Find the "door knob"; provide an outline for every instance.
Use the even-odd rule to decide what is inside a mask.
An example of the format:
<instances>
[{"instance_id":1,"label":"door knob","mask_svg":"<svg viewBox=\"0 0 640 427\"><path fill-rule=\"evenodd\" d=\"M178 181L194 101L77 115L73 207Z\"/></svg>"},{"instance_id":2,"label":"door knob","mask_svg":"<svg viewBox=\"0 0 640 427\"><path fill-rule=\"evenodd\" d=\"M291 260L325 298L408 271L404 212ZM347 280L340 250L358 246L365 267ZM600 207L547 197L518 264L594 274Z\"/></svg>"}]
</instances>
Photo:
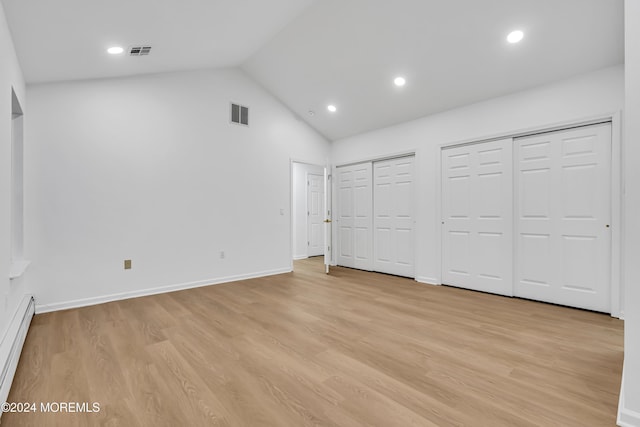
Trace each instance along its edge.
<instances>
[{"instance_id":1,"label":"door knob","mask_svg":"<svg viewBox=\"0 0 640 427\"><path fill-rule=\"evenodd\" d=\"M329 219L325 219L324 222L326 223L330 223L333 222Z\"/></svg>"}]
</instances>

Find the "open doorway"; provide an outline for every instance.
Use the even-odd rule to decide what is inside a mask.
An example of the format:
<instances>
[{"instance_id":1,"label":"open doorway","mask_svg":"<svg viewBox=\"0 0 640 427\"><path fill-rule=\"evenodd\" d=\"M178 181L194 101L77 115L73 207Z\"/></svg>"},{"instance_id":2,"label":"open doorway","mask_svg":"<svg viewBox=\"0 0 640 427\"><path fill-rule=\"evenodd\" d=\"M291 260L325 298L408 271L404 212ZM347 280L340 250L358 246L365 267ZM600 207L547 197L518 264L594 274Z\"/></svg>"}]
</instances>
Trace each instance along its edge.
<instances>
[{"instance_id":1,"label":"open doorway","mask_svg":"<svg viewBox=\"0 0 640 427\"><path fill-rule=\"evenodd\" d=\"M291 173L292 193L292 256L294 269L296 262L303 262L300 260L307 260L313 264L317 263L319 268L323 268L326 244L325 227L326 212L325 181L325 170L324 166L300 162L292 161Z\"/></svg>"}]
</instances>

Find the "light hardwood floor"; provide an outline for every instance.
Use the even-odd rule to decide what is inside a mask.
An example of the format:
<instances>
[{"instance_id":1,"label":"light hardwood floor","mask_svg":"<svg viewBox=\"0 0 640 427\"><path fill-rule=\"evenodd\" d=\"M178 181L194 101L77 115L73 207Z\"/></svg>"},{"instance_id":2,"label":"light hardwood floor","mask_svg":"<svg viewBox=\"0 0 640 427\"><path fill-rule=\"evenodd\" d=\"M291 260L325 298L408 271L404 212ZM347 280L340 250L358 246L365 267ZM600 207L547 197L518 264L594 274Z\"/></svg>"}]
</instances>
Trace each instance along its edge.
<instances>
[{"instance_id":1,"label":"light hardwood floor","mask_svg":"<svg viewBox=\"0 0 640 427\"><path fill-rule=\"evenodd\" d=\"M340 268L325 276L320 258L296 262L294 273L110 303L35 316L30 329L8 402L99 402L100 413L3 414L1 426L312 426L598 426L614 426L623 358L623 323L607 315L451 288L425 285L403 278Z\"/></svg>"}]
</instances>

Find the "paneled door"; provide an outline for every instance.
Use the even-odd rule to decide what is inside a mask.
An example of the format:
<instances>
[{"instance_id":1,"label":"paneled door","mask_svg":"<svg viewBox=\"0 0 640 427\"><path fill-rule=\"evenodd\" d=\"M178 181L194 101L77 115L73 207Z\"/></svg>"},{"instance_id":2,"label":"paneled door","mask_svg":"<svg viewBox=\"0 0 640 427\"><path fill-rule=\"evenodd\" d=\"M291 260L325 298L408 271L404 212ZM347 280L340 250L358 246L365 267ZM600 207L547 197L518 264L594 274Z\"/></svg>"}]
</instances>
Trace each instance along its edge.
<instances>
[{"instance_id":1,"label":"paneled door","mask_svg":"<svg viewBox=\"0 0 640 427\"><path fill-rule=\"evenodd\" d=\"M442 279L444 284L504 295L513 295L513 261L512 246L513 227L512 160L512 138L443 149L441 153L442 177Z\"/></svg>"},{"instance_id":2,"label":"paneled door","mask_svg":"<svg viewBox=\"0 0 640 427\"><path fill-rule=\"evenodd\" d=\"M324 232L323 228L324 212L324 176L319 174L307 174L307 227L308 245L307 256L318 256L324 254Z\"/></svg>"},{"instance_id":3,"label":"paneled door","mask_svg":"<svg viewBox=\"0 0 640 427\"><path fill-rule=\"evenodd\" d=\"M336 220L338 244L337 253L337 261L338 265L366 270L372 270L372 162L367 162L359 164L340 167L336 168L337 174L337 195L339 211Z\"/></svg>"},{"instance_id":4,"label":"paneled door","mask_svg":"<svg viewBox=\"0 0 640 427\"><path fill-rule=\"evenodd\" d=\"M374 271L415 278L414 219L414 156L397 158L373 162L373 232Z\"/></svg>"},{"instance_id":5,"label":"paneled door","mask_svg":"<svg viewBox=\"0 0 640 427\"><path fill-rule=\"evenodd\" d=\"M611 237L610 233L611 209L611 124L601 124L515 139L515 148L517 201L516 206L516 241L515 294L520 297L606 312L610 312Z\"/></svg>"}]
</instances>

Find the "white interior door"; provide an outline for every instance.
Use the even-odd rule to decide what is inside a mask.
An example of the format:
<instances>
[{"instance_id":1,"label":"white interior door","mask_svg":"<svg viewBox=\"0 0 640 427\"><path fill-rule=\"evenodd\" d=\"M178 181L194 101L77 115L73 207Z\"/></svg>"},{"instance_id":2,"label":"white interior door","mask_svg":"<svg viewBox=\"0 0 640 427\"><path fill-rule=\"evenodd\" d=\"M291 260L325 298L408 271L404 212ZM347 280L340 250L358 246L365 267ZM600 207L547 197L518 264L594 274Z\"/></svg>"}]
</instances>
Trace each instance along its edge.
<instances>
[{"instance_id":1,"label":"white interior door","mask_svg":"<svg viewBox=\"0 0 640 427\"><path fill-rule=\"evenodd\" d=\"M307 176L307 231L308 243L307 256L318 256L324 254L324 233L323 229L324 211L324 179L323 175L309 173Z\"/></svg>"},{"instance_id":2,"label":"white interior door","mask_svg":"<svg viewBox=\"0 0 640 427\"><path fill-rule=\"evenodd\" d=\"M512 279L513 275L512 235L513 219L512 172L512 138L488 142L442 149L442 211L443 215L442 240L442 279L444 284L505 295L512 295L513 291Z\"/></svg>"},{"instance_id":3,"label":"white interior door","mask_svg":"<svg viewBox=\"0 0 640 427\"><path fill-rule=\"evenodd\" d=\"M409 277L415 277L414 232L414 156L405 157L373 162L373 177L374 187L373 202L373 239L374 263L373 267L375 271Z\"/></svg>"},{"instance_id":4,"label":"white interior door","mask_svg":"<svg viewBox=\"0 0 640 427\"><path fill-rule=\"evenodd\" d=\"M337 220L338 241L337 258L338 265L366 270L372 270L372 162L367 162L359 164L341 167L337 168L338 211Z\"/></svg>"},{"instance_id":5,"label":"white interior door","mask_svg":"<svg viewBox=\"0 0 640 427\"><path fill-rule=\"evenodd\" d=\"M516 139L517 243L515 294L521 297L605 312L610 312L611 236L609 226L611 218L611 124L601 124Z\"/></svg>"}]
</instances>

